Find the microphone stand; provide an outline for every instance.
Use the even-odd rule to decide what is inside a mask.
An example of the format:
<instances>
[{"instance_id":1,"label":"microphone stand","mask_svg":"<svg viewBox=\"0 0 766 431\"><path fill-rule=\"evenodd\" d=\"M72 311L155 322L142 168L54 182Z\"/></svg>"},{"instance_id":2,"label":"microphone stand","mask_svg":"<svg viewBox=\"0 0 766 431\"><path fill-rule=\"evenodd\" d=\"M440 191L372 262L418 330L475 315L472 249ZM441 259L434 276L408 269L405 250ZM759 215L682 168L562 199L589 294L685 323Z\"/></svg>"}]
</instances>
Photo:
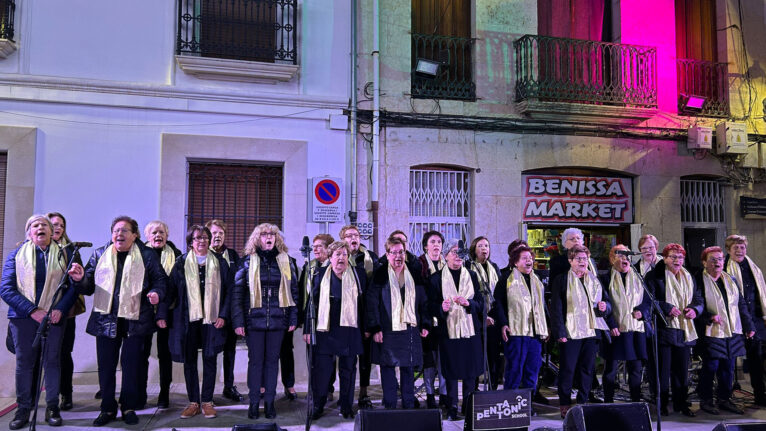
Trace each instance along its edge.
<instances>
[{"instance_id":1,"label":"microphone stand","mask_svg":"<svg viewBox=\"0 0 766 431\"><path fill-rule=\"evenodd\" d=\"M485 392L489 390L489 373L487 348L488 344L487 339L487 323L488 305L491 301L487 284L489 282L482 279L479 271L475 271L479 279L480 285L480 292L483 298L485 306L482 309L482 336L483 344L484 390ZM470 266L475 265L481 265L480 263L472 261L469 256L465 256L465 260ZM491 265L488 259L487 261L488 265Z\"/></svg>"},{"instance_id":2,"label":"microphone stand","mask_svg":"<svg viewBox=\"0 0 766 431\"><path fill-rule=\"evenodd\" d=\"M35 349L40 345L37 362L39 368L35 378L35 391L34 395L32 416L30 420L29 429L33 431L36 430L36 423L38 411L38 405L41 393L42 376L44 369L45 359L47 355L48 345L48 334L50 327L50 317L53 310L58 303L63 292L69 286L66 282L69 278L68 272L74 262L80 247L75 246L71 257L70 257L63 275L58 284L53 296L53 299L45 315L39 325L31 347ZM61 318L66 320L66 315L62 314ZM53 240L51 240L49 248L53 246ZM60 253L64 253L63 246Z\"/></svg>"},{"instance_id":3,"label":"microphone stand","mask_svg":"<svg viewBox=\"0 0 766 431\"><path fill-rule=\"evenodd\" d=\"M310 343L307 343L306 348L307 374L308 380L307 403L307 413L305 427L305 431L309 431L311 425L313 412L313 364L313 346L316 342L313 289L313 283L314 269L310 264L310 250L301 250L304 258L304 263L308 272L306 279L308 294L308 301L306 311L305 325L308 325L308 332L310 335Z\"/></svg>"},{"instance_id":4,"label":"microphone stand","mask_svg":"<svg viewBox=\"0 0 766 431\"><path fill-rule=\"evenodd\" d=\"M668 323L656 299L647 286L643 276L631 266L631 270L634 270L639 277L640 281L645 293L649 298L651 302L653 311L652 316L652 320L654 328L652 336L653 352L653 359L655 367L655 382L657 392L655 402L657 422L657 426L656 431L661 431L661 405L660 382L659 374L660 375L658 356L658 333L657 318L659 318L667 328Z\"/></svg>"}]
</instances>

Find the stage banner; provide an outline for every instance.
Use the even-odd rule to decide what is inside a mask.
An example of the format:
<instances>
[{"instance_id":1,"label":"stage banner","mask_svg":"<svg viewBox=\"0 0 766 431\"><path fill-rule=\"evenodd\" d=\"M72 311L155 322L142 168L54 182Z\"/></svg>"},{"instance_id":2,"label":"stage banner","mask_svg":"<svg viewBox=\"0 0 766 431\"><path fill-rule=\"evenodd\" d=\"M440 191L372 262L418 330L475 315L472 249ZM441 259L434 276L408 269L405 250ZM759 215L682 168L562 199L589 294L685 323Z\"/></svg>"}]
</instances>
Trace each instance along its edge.
<instances>
[{"instance_id":1,"label":"stage banner","mask_svg":"<svg viewBox=\"0 0 766 431\"><path fill-rule=\"evenodd\" d=\"M531 418L531 392L528 388L519 390L477 391L470 395L469 403L464 424L464 431L521 429L529 427Z\"/></svg>"},{"instance_id":2,"label":"stage banner","mask_svg":"<svg viewBox=\"0 0 766 431\"><path fill-rule=\"evenodd\" d=\"M581 176L551 175L522 175L524 199L522 220L526 222L559 223L620 224L634 223L632 178Z\"/></svg>"}]
</instances>

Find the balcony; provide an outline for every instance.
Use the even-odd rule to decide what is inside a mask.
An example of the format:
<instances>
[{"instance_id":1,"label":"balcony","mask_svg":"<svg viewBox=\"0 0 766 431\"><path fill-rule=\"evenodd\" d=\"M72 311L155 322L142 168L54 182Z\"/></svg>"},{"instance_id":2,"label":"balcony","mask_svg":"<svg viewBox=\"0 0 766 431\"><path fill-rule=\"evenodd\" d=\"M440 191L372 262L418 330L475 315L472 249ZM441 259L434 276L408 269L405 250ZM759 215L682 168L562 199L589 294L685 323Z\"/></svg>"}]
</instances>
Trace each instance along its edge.
<instances>
[{"instance_id":1,"label":"balcony","mask_svg":"<svg viewBox=\"0 0 766 431\"><path fill-rule=\"evenodd\" d=\"M679 102L679 114L689 114L697 116L725 118L729 117L728 82L727 64L688 59L677 59L677 67ZM686 108L685 99L689 96L697 96L705 99L701 109L692 111Z\"/></svg>"},{"instance_id":2,"label":"balcony","mask_svg":"<svg viewBox=\"0 0 766 431\"><path fill-rule=\"evenodd\" d=\"M657 71L656 48L650 47L532 35L525 35L514 42L516 82L516 100L519 110L526 115L546 119L591 120L595 118L604 123L629 124L645 120L657 112Z\"/></svg>"},{"instance_id":3,"label":"balcony","mask_svg":"<svg viewBox=\"0 0 766 431\"><path fill-rule=\"evenodd\" d=\"M15 0L0 0L0 58L5 58L16 50L14 38L14 26L15 4Z\"/></svg>"},{"instance_id":4,"label":"balcony","mask_svg":"<svg viewBox=\"0 0 766 431\"><path fill-rule=\"evenodd\" d=\"M185 72L204 78L272 83L290 80L297 72L297 0L180 0L178 12L178 32L176 46L176 61Z\"/></svg>"},{"instance_id":5,"label":"balcony","mask_svg":"<svg viewBox=\"0 0 766 431\"><path fill-rule=\"evenodd\" d=\"M412 33L412 58L411 93L413 98L447 99L473 101L475 100L475 85L473 81L472 56L474 40L469 38ZM435 61L441 63L436 77L426 77L419 75L415 72L416 65L418 58Z\"/></svg>"}]
</instances>

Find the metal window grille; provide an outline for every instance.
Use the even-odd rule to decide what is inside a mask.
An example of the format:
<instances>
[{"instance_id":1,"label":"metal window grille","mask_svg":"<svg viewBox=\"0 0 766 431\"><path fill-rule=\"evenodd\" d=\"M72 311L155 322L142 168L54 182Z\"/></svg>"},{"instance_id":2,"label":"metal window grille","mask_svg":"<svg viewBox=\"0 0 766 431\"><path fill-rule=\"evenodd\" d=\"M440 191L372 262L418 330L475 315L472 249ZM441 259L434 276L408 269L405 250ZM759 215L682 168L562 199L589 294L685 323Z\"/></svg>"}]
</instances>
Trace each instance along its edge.
<instances>
[{"instance_id":1,"label":"metal window grille","mask_svg":"<svg viewBox=\"0 0 766 431\"><path fill-rule=\"evenodd\" d=\"M227 223L226 244L242 255L246 241L256 225L263 223L271 223L283 227L283 167L270 165L250 165L203 162L188 162L188 204L186 217L187 225L202 224L214 218L223 220Z\"/></svg>"},{"instance_id":2,"label":"metal window grille","mask_svg":"<svg viewBox=\"0 0 766 431\"><path fill-rule=\"evenodd\" d=\"M181 0L179 4L178 19L177 54L228 59L277 63L297 64L297 0Z\"/></svg>"},{"instance_id":3,"label":"metal window grille","mask_svg":"<svg viewBox=\"0 0 766 431\"><path fill-rule=\"evenodd\" d=\"M466 100L475 101L475 85L472 74L472 54L474 47L474 40L470 38L412 33L412 53L411 92L413 98L428 98ZM443 63L436 77L427 77L419 76L415 71L419 57Z\"/></svg>"},{"instance_id":4,"label":"metal window grille","mask_svg":"<svg viewBox=\"0 0 766 431\"><path fill-rule=\"evenodd\" d=\"M680 180L681 192L681 219L682 223L724 223L724 186L722 182L711 180Z\"/></svg>"},{"instance_id":5,"label":"metal window grille","mask_svg":"<svg viewBox=\"0 0 766 431\"><path fill-rule=\"evenodd\" d=\"M14 42L14 26L15 4L15 0L0 0L0 39L5 39Z\"/></svg>"},{"instance_id":6,"label":"metal window grille","mask_svg":"<svg viewBox=\"0 0 766 431\"><path fill-rule=\"evenodd\" d=\"M410 176L409 227L410 231L409 242L412 254L419 255L423 252L421 242L424 233L433 230L441 232L446 239L454 238L466 240L470 235L470 202L471 178L469 172L452 170L410 169Z\"/></svg>"}]
</instances>

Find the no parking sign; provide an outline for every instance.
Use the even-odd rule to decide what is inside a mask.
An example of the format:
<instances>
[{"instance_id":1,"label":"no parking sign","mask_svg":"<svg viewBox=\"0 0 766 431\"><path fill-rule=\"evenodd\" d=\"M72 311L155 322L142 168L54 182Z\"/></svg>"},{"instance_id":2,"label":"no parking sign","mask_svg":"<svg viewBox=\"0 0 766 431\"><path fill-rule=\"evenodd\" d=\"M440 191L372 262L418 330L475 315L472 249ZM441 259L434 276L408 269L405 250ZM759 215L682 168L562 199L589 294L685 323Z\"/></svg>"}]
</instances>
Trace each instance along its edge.
<instances>
[{"instance_id":1,"label":"no parking sign","mask_svg":"<svg viewBox=\"0 0 766 431\"><path fill-rule=\"evenodd\" d=\"M322 177L314 177L311 181L310 195L311 199L311 222L339 222L343 221L342 181L340 178Z\"/></svg>"}]
</instances>

